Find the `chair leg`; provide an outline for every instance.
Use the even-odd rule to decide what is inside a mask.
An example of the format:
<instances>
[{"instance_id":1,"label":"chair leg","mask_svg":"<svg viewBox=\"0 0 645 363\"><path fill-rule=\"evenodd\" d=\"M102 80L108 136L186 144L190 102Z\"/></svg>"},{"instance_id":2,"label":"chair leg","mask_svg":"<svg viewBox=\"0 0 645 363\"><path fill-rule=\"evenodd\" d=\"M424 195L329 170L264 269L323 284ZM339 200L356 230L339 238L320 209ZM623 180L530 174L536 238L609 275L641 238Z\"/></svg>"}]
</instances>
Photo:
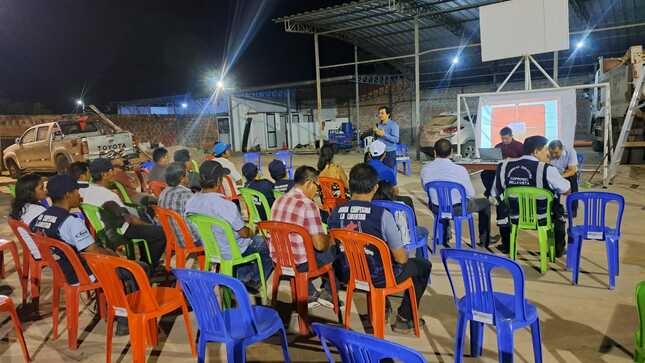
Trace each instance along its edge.
<instances>
[{"instance_id":1,"label":"chair leg","mask_svg":"<svg viewBox=\"0 0 645 363\"><path fill-rule=\"evenodd\" d=\"M619 245L620 247L619 240L620 239L616 239L612 242L614 243L614 248L615 254L614 252L615 268L615 275L618 276L620 271L620 257L619 259L620 254L619 251L620 253Z\"/></svg>"},{"instance_id":2,"label":"chair leg","mask_svg":"<svg viewBox=\"0 0 645 363\"><path fill-rule=\"evenodd\" d=\"M257 267L258 269L259 277L261 284L261 298L264 304L267 300L267 296L266 279L264 273L264 268L259 254L257 254L256 261Z\"/></svg>"},{"instance_id":3,"label":"chair leg","mask_svg":"<svg viewBox=\"0 0 645 363\"><path fill-rule=\"evenodd\" d=\"M411 306L413 323L414 323L414 331L416 336L419 337L420 335L419 317L418 310L416 295L413 284L408 290L410 297Z\"/></svg>"},{"instance_id":4,"label":"chair leg","mask_svg":"<svg viewBox=\"0 0 645 363\"><path fill-rule=\"evenodd\" d=\"M174 248L173 244L169 241L167 241L166 246L164 259L165 261L165 266L168 272L171 268L171 264L172 252ZM177 265L178 268L183 268L183 266L181 266Z\"/></svg>"},{"instance_id":5,"label":"chair leg","mask_svg":"<svg viewBox=\"0 0 645 363\"><path fill-rule=\"evenodd\" d=\"M281 274L277 270L273 272L272 283L272 296L271 301L274 308L277 306L277 301Z\"/></svg>"},{"instance_id":6,"label":"chair leg","mask_svg":"<svg viewBox=\"0 0 645 363\"><path fill-rule=\"evenodd\" d=\"M22 305L26 304L29 291L28 290L28 284L30 271L30 267L33 268L30 262L31 259L28 250L23 250L22 278L23 281L20 283L23 285L22 298Z\"/></svg>"},{"instance_id":7,"label":"chair leg","mask_svg":"<svg viewBox=\"0 0 645 363\"><path fill-rule=\"evenodd\" d=\"M309 330L308 321L308 286L306 274L302 273L303 274L297 274L294 280L296 294L295 298L296 302L296 310L298 314L299 320L299 333L304 336L308 334Z\"/></svg>"},{"instance_id":8,"label":"chair leg","mask_svg":"<svg viewBox=\"0 0 645 363\"><path fill-rule=\"evenodd\" d=\"M194 336L193 335L192 326L190 320L190 316L187 307L185 303L182 303L182 308L181 306L184 322L186 326L188 338L191 347L191 351L194 358L197 354L197 353Z\"/></svg>"},{"instance_id":9,"label":"chair leg","mask_svg":"<svg viewBox=\"0 0 645 363\"><path fill-rule=\"evenodd\" d=\"M335 278L334 274L332 270L330 270L327 274L332 293L333 302L334 306L334 311L339 320L339 323L342 323L342 320L340 312L340 307L338 294L337 287L335 282Z\"/></svg>"},{"instance_id":10,"label":"chair leg","mask_svg":"<svg viewBox=\"0 0 645 363\"><path fill-rule=\"evenodd\" d=\"M465 337L467 320L463 314L459 313L458 315L456 331L455 346L455 358L454 363L463 363L464 347Z\"/></svg>"},{"instance_id":11,"label":"chair leg","mask_svg":"<svg viewBox=\"0 0 645 363\"><path fill-rule=\"evenodd\" d=\"M382 339L384 338L385 322L385 297L381 291L375 290L377 291L370 291L369 296L370 301L371 305L371 310L370 314L374 336Z\"/></svg>"},{"instance_id":12,"label":"chair leg","mask_svg":"<svg viewBox=\"0 0 645 363\"><path fill-rule=\"evenodd\" d=\"M146 336L146 340L147 344L151 347L155 347L157 345L158 341L158 329L157 320L156 318L152 318L145 321L144 327L146 330L145 329Z\"/></svg>"},{"instance_id":13,"label":"chair leg","mask_svg":"<svg viewBox=\"0 0 645 363\"><path fill-rule=\"evenodd\" d=\"M582 238L578 238L575 244L574 249L574 254L572 257L573 270L572 273L572 282L575 286L576 285L578 284L579 272L580 268L581 256L582 242L583 242Z\"/></svg>"},{"instance_id":14,"label":"chair leg","mask_svg":"<svg viewBox=\"0 0 645 363\"><path fill-rule=\"evenodd\" d=\"M10 299L8 302L9 307L8 308L11 319L14 325L17 337L20 344L23 355L25 362L30 362L30 356L26 344L22 330L21 324L19 319L13 302Z\"/></svg>"},{"instance_id":15,"label":"chair leg","mask_svg":"<svg viewBox=\"0 0 645 363\"><path fill-rule=\"evenodd\" d=\"M106 338L106 359L107 363L111 363L112 338L113 334L114 312L113 308L110 306L107 313Z\"/></svg>"},{"instance_id":16,"label":"chair leg","mask_svg":"<svg viewBox=\"0 0 645 363\"><path fill-rule=\"evenodd\" d=\"M575 239L570 237L566 247L567 248L566 253L566 269L568 270L572 269L573 262L572 261L572 256L573 256L576 244Z\"/></svg>"},{"instance_id":17,"label":"chair leg","mask_svg":"<svg viewBox=\"0 0 645 363\"><path fill-rule=\"evenodd\" d=\"M510 243L509 256L511 259L516 260L517 256L517 237L518 229L517 225L512 224L511 229Z\"/></svg>"},{"instance_id":18,"label":"chair leg","mask_svg":"<svg viewBox=\"0 0 645 363\"><path fill-rule=\"evenodd\" d=\"M20 264L20 260L18 252L16 245L12 242L10 243L12 243L9 249L10 252L14 261L15 269L19 277L19 281L24 292L26 289L26 284L24 280L23 273L23 271Z\"/></svg>"},{"instance_id":19,"label":"chair leg","mask_svg":"<svg viewBox=\"0 0 645 363\"><path fill-rule=\"evenodd\" d=\"M205 359L207 343L206 338L205 340L204 336L205 335L200 332L198 340L197 351L198 349L198 354L197 359L198 357L198 363L204 363Z\"/></svg>"},{"instance_id":20,"label":"chair leg","mask_svg":"<svg viewBox=\"0 0 645 363\"><path fill-rule=\"evenodd\" d=\"M513 343L513 332L509 324L498 324L497 327L498 351L499 361L501 363L512 363L513 361L514 344Z\"/></svg>"},{"instance_id":21,"label":"chair leg","mask_svg":"<svg viewBox=\"0 0 645 363\"><path fill-rule=\"evenodd\" d=\"M77 287L65 287L65 297L67 321L68 337L68 345L69 349L73 351L77 349L78 345L77 339L78 333L79 307L80 294Z\"/></svg>"},{"instance_id":22,"label":"chair leg","mask_svg":"<svg viewBox=\"0 0 645 363\"><path fill-rule=\"evenodd\" d=\"M477 249L477 236L475 232L474 217L471 215L468 219L469 232L470 236L471 244L471 248L476 249ZM479 241L482 242L483 244L483 241Z\"/></svg>"},{"instance_id":23,"label":"chair leg","mask_svg":"<svg viewBox=\"0 0 645 363\"><path fill-rule=\"evenodd\" d=\"M540 255L540 270L542 274L546 272L548 268L547 259L548 239L547 230L538 226L538 239Z\"/></svg>"},{"instance_id":24,"label":"chair leg","mask_svg":"<svg viewBox=\"0 0 645 363\"><path fill-rule=\"evenodd\" d=\"M58 339L58 330L59 316L60 294L61 287L54 285L52 291L52 317L53 331L52 340Z\"/></svg>"},{"instance_id":25,"label":"chair leg","mask_svg":"<svg viewBox=\"0 0 645 363\"><path fill-rule=\"evenodd\" d=\"M280 332L281 344L283 352L284 357L284 361L285 363L289 363L291 362L288 349L288 342L285 329L281 327Z\"/></svg>"},{"instance_id":26,"label":"chair leg","mask_svg":"<svg viewBox=\"0 0 645 363\"><path fill-rule=\"evenodd\" d=\"M146 332L146 324L142 317L136 316L137 317L129 316L128 319L128 323L130 335L130 341L132 352L132 358L134 363L145 363L146 341L146 336L149 336Z\"/></svg>"},{"instance_id":27,"label":"chair leg","mask_svg":"<svg viewBox=\"0 0 645 363\"><path fill-rule=\"evenodd\" d=\"M483 346L484 327L483 323L477 322L471 319L470 324L470 353L472 357L478 357L482 354Z\"/></svg>"},{"instance_id":28,"label":"chair leg","mask_svg":"<svg viewBox=\"0 0 645 363\"><path fill-rule=\"evenodd\" d=\"M227 358L227 362L237 363L241 363L246 362L245 355L245 346L241 343L236 344L233 342L226 344Z\"/></svg>"},{"instance_id":29,"label":"chair leg","mask_svg":"<svg viewBox=\"0 0 645 363\"><path fill-rule=\"evenodd\" d=\"M531 329L532 342L533 346L534 354L534 359L535 363L542 363L542 358L541 335L541 331L540 322L537 318L531 325L530 329Z\"/></svg>"},{"instance_id":30,"label":"chair leg","mask_svg":"<svg viewBox=\"0 0 645 363\"><path fill-rule=\"evenodd\" d=\"M440 236L440 222L437 216L435 218L433 226L432 245L432 254L436 254L437 251L438 239Z\"/></svg>"},{"instance_id":31,"label":"chair leg","mask_svg":"<svg viewBox=\"0 0 645 363\"><path fill-rule=\"evenodd\" d=\"M608 263L609 288L614 290L615 284L615 250L613 244L611 240L607 239L605 242L606 251L607 255Z\"/></svg>"},{"instance_id":32,"label":"chair leg","mask_svg":"<svg viewBox=\"0 0 645 363\"><path fill-rule=\"evenodd\" d=\"M458 219L454 219L455 237L455 248L460 249L462 248L462 220Z\"/></svg>"},{"instance_id":33,"label":"chair leg","mask_svg":"<svg viewBox=\"0 0 645 363\"><path fill-rule=\"evenodd\" d=\"M345 329L349 329L350 317L352 301L353 292L354 288L354 282L350 281L347 287L346 299L345 303L344 322L344 327Z\"/></svg>"}]
</instances>

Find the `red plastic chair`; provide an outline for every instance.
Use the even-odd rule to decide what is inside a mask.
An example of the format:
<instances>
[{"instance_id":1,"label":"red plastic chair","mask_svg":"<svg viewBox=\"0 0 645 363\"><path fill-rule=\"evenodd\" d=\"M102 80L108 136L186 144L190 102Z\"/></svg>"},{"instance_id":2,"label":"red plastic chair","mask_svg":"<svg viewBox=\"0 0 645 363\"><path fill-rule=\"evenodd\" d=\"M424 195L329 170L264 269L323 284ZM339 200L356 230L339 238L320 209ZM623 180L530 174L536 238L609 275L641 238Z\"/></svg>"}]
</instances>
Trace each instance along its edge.
<instances>
[{"instance_id":1,"label":"red plastic chair","mask_svg":"<svg viewBox=\"0 0 645 363\"><path fill-rule=\"evenodd\" d=\"M139 182L140 187L140 191L143 193L147 193L149 192L147 184L145 180L144 174L147 174L147 170L139 167L135 168L134 167L134 172Z\"/></svg>"},{"instance_id":2,"label":"red plastic chair","mask_svg":"<svg viewBox=\"0 0 645 363\"><path fill-rule=\"evenodd\" d=\"M171 271L171 259L173 251L176 256L176 268L185 268L186 261L188 256L193 253L197 254L198 261L200 270L204 270L205 261L204 250L202 246L196 246L193 237L185 220L181 215L173 210L156 206L152 206L166 236L165 267L167 271ZM171 221L173 221L179 232L184 244L184 248L180 245Z\"/></svg>"},{"instance_id":3,"label":"red plastic chair","mask_svg":"<svg viewBox=\"0 0 645 363\"><path fill-rule=\"evenodd\" d=\"M6 312L10 314L12 322L13 322L15 329L21 348L25 362L30 362L30 356L24 338L22 331L21 324L17 314L16 309L12 301L8 296L0 295L0 312Z\"/></svg>"},{"instance_id":4,"label":"red plastic chair","mask_svg":"<svg viewBox=\"0 0 645 363\"><path fill-rule=\"evenodd\" d=\"M278 290L281 278L289 278L292 294L292 299L295 303L297 311L300 317L299 322L300 335L305 335L309 334L308 317L308 281L324 275L328 277L331 287L335 313L338 317L340 312L337 291L332 264L318 265L316 260L312 238L306 229L298 225L289 223L272 221L263 221L258 224L258 228L269 235L269 242L273 252L272 256L275 268L273 275L272 290L272 300L274 307L277 302ZM302 237L307 256L308 271L302 272L298 271L289 236L294 234Z\"/></svg>"},{"instance_id":5,"label":"red plastic chair","mask_svg":"<svg viewBox=\"0 0 645 363\"><path fill-rule=\"evenodd\" d=\"M389 248L384 241L368 234L340 229L331 229L329 234L332 238L340 241L344 249L349 264L350 274L347 290L344 323L345 328L349 328L349 316L351 309L352 297L355 289L362 290L368 294L368 301L370 317L375 337L384 338L385 314L385 300L388 295L407 291L410 295L415 335L420 337L418 314L414 287L411 277L397 284L394 275ZM374 286L366 255L366 249L369 245L378 249L384 269L385 286L379 288Z\"/></svg>"},{"instance_id":6,"label":"red plastic chair","mask_svg":"<svg viewBox=\"0 0 645 363\"><path fill-rule=\"evenodd\" d=\"M223 183L217 191L219 193L224 195L226 200L227 199L232 201L236 201L239 199L239 195L235 192L236 190L236 186L234 181L232 177L228 175L226 175L223 179ZM224 187L225 185L226 183L226 188Z\"/></svg>"},{"instance_id":7,"label":"red plastic chair","mask_svg":"<svg viewBox=\"0 0 645 363\"><path fill-rule=\"evenodd\" d=\"M16 243L15 242L3 239L0 239L0 278L5 278L4 259L4 251L9 251L11 254L14 260L15 269L19 276L19 278L23 291L26 290L26 285L22 276L22 271L21 267Z\"/></svg>"},{"instance_id":8,"label":"red plastic chair","mask_svg":"<svg viewBox=\"0 0 645 363\"><path fill-rule=\"evenodd\" d=\"M105 311L105 299L101 291L101 285L97 282L92 280L83 266L76 251L69 245L65 243L38 233L31 233L31 237L37 244L43 258L48 264L53 271L52 302L53 336L54 340L58 338L58 327L60 296L60 289L64 291L65 299L68 335L68 345L70 350L76 350L78 346L78 332L79 310L80 294L84 292L96 291L98 297L99 315L103 318L106 316ZM78 284L72 285L69 284L56 258L52 252L53 249L57 250L64 255L70 263L78 280Z\"/></svg>"},{"instance_id":9,"label":"red plastic chair","mask_svg":"<svg viewBox=\"0 0 645 363\"><path fill-rule=\"evenodd\" d=\"M348 201L346 194L345 184L340 179L328 177L319 177L319 181L322 194L322 199L323 209L330 212L336 207L340 205L346 204ZM337 188L332 188L335 186ZM336 189L336 192L333 190Z\"/></svg>"},{"instance_id":10,"label":"red plastic chair","mask_svg":"<svg viewBox=\"0 0 645 363\"><path fill-rule=\"evenodd\" d=\"M23 252L22 272L21 277L22 280L21 285L23 285L22 300L24 305L26 302L28 293L27 288L27 281L29 281L31 288L31 297L35 313L38 313L40 282L43 268L47 267L47 263L44 259L36 260L31 253L20 231L27 234L24 236L29 236L30 230L28 226L22 222L9 217L8 220L9 225L20 244Z\"/></svg>"},{"instance_id":11,"label":"red plastic chair","mask_svg":"<svg viewBox=\"0 0 645 363\"><path fill-rule=\"evenodd\" d=\"M126 316L128 321L133 362L140 363L145 362L145 345L157 346L157 319L181 308L193 357L196 357L196 348L188 311L182 292L178 288L158 287L152 287L142 267L135 262L119 257L86 253L81 254L86 260L102 286L106 296L108 305L107 316L106 349L106 362L111 362L112 338L113 322L115 315ZM126 294L122 282L117 273L117 269L125 269L131 273L139 289L138 291Z\"/></svg>"},{"instance_id":12,"label":"red plastic chair","mask_svg":"<svg viewBox=\"0 0 645 363\"><path fill-rule=\"evenodd\" d=\"M153 194L154 196L159 197L161 193L161 191L167 187L167 184L163 182L155 180L148 182L148 187Z\"/></svg>"}]
</instances>

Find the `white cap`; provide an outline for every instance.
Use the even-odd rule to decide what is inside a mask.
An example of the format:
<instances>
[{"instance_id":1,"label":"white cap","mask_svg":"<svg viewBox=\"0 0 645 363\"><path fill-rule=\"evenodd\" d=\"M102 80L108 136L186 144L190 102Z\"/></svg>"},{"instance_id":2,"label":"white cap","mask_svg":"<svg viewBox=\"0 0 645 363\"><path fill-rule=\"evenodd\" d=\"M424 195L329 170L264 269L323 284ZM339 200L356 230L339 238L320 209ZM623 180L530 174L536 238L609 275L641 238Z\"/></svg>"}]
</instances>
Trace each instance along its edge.
<instances>
[{"instance_id":1,"label":"white cap","mask_svg":"<svg viewBox=\"0 0 645 363\"><path fill-rule=\"evenodd\" d=\"M386 146L382 141L378 140L376 140L370 144L369 149L371 156L376 157L380 156L385 153L386 147Z\"/></svg>"}]
</instances>

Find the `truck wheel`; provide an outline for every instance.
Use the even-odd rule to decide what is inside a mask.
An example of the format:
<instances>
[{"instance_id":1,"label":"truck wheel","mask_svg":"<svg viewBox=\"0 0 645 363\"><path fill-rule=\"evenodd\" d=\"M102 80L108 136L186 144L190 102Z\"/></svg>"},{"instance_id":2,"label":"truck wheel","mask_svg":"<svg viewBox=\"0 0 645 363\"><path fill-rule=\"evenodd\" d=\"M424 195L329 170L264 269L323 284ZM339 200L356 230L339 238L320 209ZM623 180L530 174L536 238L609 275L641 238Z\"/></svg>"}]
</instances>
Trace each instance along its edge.
<instances>
[{"instance_id":1,"label":"truck wheel","mask_svg":"<svg viewBox=\"0 0 645 363\"><path fill-rule=\"evenodd\" d=\"M68 158L64 155L60 154L56 156L55 161L56 170L58 174L63 174L67 172L69 168L70 163Z\"/></svg>"},{"instance_id":2,"label":"truck wheel","mask_svg":"<svg viewBox=\"0 0 645 363\"><path fill-rule=\"evenodd\" d=\"M604 146L603 142L597 140L593 140L592 143L592 148L594 152L603 152L604 148Z\"/></svg>"},{"instance_id":3,"label":"truck wheel","mask_svg":"<svg viewBox=\"0 0 645 363\"><path fill-rule=\"evenodd\" d=\"M21 171L17 165L14 160L9 159L6 164L8 170L10 174L11 178L17 179L21 176Z\"/></svg>"}]
</instances>

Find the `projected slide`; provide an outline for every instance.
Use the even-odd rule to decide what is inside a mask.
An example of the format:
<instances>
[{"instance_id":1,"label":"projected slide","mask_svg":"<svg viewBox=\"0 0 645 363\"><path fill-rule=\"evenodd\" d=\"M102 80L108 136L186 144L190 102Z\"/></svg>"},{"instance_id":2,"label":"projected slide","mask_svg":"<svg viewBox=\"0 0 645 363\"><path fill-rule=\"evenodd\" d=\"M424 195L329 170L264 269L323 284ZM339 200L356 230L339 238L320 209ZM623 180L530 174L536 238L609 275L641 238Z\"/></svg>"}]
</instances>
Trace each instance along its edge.
<instances>
[{"instance_id":1,"label":"projected slide","mask_svg":"<svg viewBox=\"0 0 645 363\"><path fill-rule=\"evenodd\" d=\"M550 100L537 100L530 102L507 103L494 105L483 105L480 111L480 147L485 148L494 147L497 143L501 142L499 132L502 128L507 126L511 128L515 139L522 142L526 137L534 135L543 135L550 140L559 138L558 131L558 126L560 123L558 108L558 100L554 99Z\"/></svg>"}]
</instances>

